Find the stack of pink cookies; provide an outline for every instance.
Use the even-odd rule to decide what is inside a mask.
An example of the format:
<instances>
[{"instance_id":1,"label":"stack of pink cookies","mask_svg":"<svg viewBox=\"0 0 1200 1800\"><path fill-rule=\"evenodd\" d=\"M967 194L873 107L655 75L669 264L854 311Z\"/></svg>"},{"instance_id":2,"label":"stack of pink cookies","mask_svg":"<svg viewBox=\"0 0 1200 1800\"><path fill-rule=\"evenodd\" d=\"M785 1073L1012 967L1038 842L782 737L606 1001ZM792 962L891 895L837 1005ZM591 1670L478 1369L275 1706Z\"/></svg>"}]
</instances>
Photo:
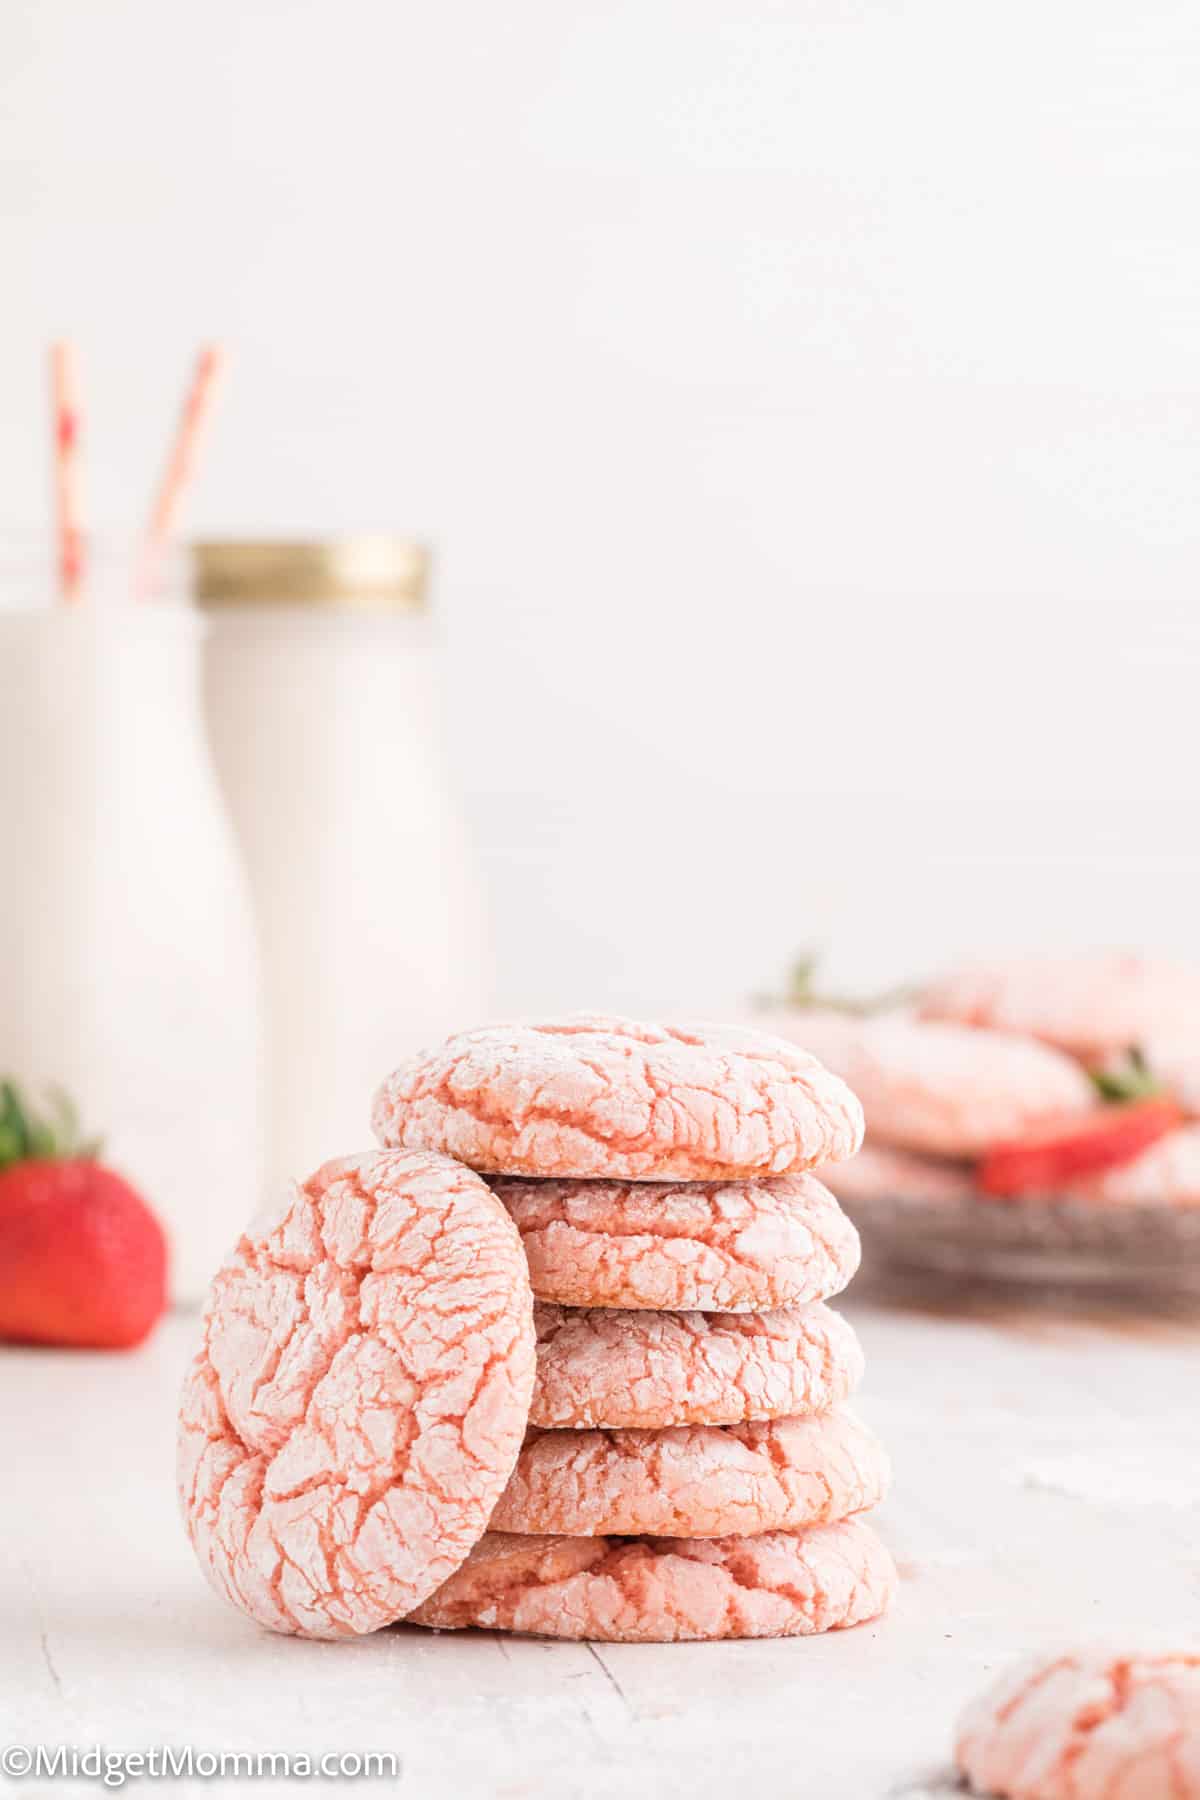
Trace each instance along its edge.
<instances>
[{"instance_id":1,"label":"stack of pink cookies","mask_svg":"<svg viewBox=\"0 0 1200 1800\"><path fill-rule=\"evenodd\" d=\"M883 1496L888 1468L880 1445L844 1405L863 1369L855 1334L825 1303L855 1272L859 1241L831 1195L808 1171L858 1148L863 1114L851 1091L805 1051L753 1032L588 1019L463 1033L386 1080L373 1115L384 1148L329 1161L252 1218L214 1277L181 1402L177 1462L180 1503L196 1557L217 1591L262 1626L324 1639L358 1636L406 1619L434 1627L480 1626L575 1639L658 1640L811 1634L873 1618L886 1606L896 1579L890 1556L860 1516Z\"/></svg>"},{"instance_id":2,"label":"stack of pink cookies","mask_svg":"<svg viewBox=\"0 0 1200 1800\"><path fill-rule=\"evenodd\" d=\"M484 1535L458 1570L410 1616L436 1627L477 1626L567 1638L648 1641L811 1634L873 1618L887 1606L896 1578L890 1555L860 1516L884 1496L888 1462L877 1440L844 1404L862 1375L862 1354L852 1328L824 1303L851 1279L859 1260L856 1232L810 1169L854 1154L862 1138L862 1111L850 1090L804 1051L749 1030L670 1028L586 1016L557 1023L470 1031L404 1066L386 1081L374 1104L374 1128L386 1147L444 1153L486 1177L521 1233L536 1303L537 1361L525 1440Z\"/></svg>"}]
</instances>

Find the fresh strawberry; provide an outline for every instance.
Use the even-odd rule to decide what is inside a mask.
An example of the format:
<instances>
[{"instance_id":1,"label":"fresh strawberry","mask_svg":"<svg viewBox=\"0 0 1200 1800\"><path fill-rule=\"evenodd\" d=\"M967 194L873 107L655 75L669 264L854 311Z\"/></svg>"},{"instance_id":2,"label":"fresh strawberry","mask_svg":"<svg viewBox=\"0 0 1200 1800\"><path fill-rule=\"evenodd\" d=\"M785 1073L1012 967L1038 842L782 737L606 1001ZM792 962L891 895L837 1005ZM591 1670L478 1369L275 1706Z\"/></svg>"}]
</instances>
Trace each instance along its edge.
<instances>
[{"instance_id":1,"label":"fresh strawberry","mask_svg":"<svg viewBox=\"0 0 1200 1800\"><path fill-rule=\"evenodd\" d=\"M1022 1138L995 1145L983 1158L977 1170L977 1183L986 1194L1009 1196L1031 1192L1052 1193L1063 1184L1131 1160L1180 1124L1184 1113L1175 1101L1167 1097L1157 1097L1064 1118L1046 1125Z\"/></svg>"},{"instance_id":2,"label":"fresh strawberry","mask_svg":"<svg viewBox=\"0 0 1200 1800\"><path fill-rule=\"evenodd\" d=\"M123 1348L141 1342L164 1311L166 1300L166 1243L162 1228L143 1200L125 1180L95 1160L95 1146L80 1145L72 1108L63 1100L53 1121L40 1118L25 1106L12 1083L0 1083L0 1340L96 1348Z\"/></svg>"}]
</instances>

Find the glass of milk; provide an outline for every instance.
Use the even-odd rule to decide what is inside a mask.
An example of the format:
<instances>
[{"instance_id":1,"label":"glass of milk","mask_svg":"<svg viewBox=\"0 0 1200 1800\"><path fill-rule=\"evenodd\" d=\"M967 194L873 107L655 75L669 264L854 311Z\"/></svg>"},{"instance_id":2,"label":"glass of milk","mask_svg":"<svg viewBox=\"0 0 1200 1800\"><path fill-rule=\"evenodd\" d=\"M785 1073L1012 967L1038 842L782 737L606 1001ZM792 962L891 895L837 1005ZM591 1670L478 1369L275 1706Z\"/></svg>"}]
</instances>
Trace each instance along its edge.
<instances>
[{"instance_id":1,"label":"glass of milk","mask_svg":"<svg viewBox=\"0 0 1200 1800\"><path fill-rule=\"evenodd\" d=\"M0 899L0 1072L19 1079L36 1102L51 1084L70 1092L87 1132L103 1139L103 1159L133 1181L168 1229L175 1299L197 1300L260 1198L257 971L249 898L211 766L199 705L201 620L180 598L174 579L152 601L132 602L134 546L89 546L87 595L71 607L52 601L52 558L31 545L0 545L0 664L4 702L0 718L0 802L7 849Z\"/></svg>"},{"instance_id":2,"label":"glass of milk","mask_svg":"<svg viewBox=\"0 0 1200 1800\"><path fill-rule=\"evenodd\" d=\"M369 1107L378 1083L404 1056L486 1018L490 988L482 908L443 746L439 647L426 608L427 552L398 538L367 536L316 542L208 542L195 545L197 595L211 625L205 644L205 695L214 756L251 880L262 954L267 1045L267 1163L270 1179L303 1178L324 1160L370 1146Z\"/></svg>"}]
</instances>

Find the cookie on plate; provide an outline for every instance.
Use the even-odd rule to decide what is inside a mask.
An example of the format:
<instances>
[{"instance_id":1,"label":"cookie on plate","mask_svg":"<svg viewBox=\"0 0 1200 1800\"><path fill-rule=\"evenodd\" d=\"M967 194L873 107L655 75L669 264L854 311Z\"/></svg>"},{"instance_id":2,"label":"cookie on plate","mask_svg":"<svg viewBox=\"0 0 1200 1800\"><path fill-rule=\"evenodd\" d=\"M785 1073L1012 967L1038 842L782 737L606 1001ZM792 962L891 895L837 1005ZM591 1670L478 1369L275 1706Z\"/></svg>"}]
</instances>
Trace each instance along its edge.
<instances>
[{"instance_id":1,"label":"cookie on plate","mask_svg":"<svg viewBox=\"0 0 1200 1800\"><path fill-rule=\"evenodd\" d=\"M893 1147L928 1156L969 1159L986 1151L995 1143L1018 1138L1050 1119L1094 1110L1099 1103L1096 1089L1083 1068L1063 1052L1029 1037L895 1014L860 1017L814 1009L771 1015L774 1028L810 1051L848 1083L863 1104L869 1145Z\"/></svg>"}]
</instances>

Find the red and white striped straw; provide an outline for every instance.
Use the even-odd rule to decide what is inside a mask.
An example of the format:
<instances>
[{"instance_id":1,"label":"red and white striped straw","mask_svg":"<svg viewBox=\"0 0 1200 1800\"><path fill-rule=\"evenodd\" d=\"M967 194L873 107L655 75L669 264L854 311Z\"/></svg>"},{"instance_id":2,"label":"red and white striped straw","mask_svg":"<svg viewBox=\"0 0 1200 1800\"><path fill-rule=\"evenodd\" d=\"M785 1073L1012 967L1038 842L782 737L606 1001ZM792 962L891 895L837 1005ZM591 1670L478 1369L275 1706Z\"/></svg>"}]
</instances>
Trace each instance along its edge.
<instances>
[{"instance_id":1,"label":"red and white striped straw","mask_svg":"<svg viewBox=\"0 0 1200 1800\"><path fill-rule=\"evenodd\" d=\"M152 596L162 557L175 530L184 498L192 483L199 450L226 364L225 352L220 345L208 345L200 350L146 532L137 587L139 599Z\"/></svg>"},{"instance_id":2,"label":"red and white striped straw","mask_svg":"<svg viewBox=\"0 0 1200 1800\"><path fill-rule=\"evenodd\" d=\"M50 371L53 414L53 449L56 541L59 589L63 601L74 604L82 594L84 568L80 474L80 418L75 347L70 342L62 341L51 344Z\"/></svg>"}]
</instances>

